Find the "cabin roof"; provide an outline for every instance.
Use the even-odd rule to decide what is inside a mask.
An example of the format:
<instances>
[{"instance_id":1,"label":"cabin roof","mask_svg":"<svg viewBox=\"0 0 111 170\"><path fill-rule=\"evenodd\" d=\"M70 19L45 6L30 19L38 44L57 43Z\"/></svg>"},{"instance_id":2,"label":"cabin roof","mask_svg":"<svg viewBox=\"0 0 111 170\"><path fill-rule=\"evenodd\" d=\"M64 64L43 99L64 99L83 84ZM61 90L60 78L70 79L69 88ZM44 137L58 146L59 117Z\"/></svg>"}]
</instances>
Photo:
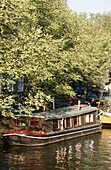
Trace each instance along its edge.
<instances>
[{"instance_id":1,"label":"cabin roof","mask_svg":"<svg viewBox=\"0 0 111 170\"><path fill-rule=\"evenodd\" d=\"M70 107L66 107L53 110L44 112L29 114L21 114L23 115L19 114L18 114L14 116L21 117L31 117L40 118L44 118L45 120L54 119L59 119L63 118L76 116L79 115L77 116L82 115L88 113L94 112L94 111L98 110L97 107L82 107L78 112L78 108L73 106L68 106Z\"/></svg>"}]
</instances>

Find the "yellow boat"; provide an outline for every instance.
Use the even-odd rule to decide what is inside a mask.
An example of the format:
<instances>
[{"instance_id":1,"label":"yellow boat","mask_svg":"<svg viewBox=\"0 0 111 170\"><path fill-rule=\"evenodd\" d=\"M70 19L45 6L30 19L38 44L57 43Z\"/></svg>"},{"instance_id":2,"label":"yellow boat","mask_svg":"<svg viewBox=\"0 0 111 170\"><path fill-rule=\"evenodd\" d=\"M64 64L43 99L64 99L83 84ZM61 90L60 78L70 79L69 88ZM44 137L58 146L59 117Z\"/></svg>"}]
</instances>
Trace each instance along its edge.
<instances>
[{"instance_id":1,"label":"yellow boat","mask_svg":"<svg viewBox=\"0 0 111 170\"><path fill-rule=\"evenodd\" d=\"M100 118L102 125L103 128L111 128L111 113L100 111L100 115L99 113L100 117Z\"/></svg>"}]
</instances>

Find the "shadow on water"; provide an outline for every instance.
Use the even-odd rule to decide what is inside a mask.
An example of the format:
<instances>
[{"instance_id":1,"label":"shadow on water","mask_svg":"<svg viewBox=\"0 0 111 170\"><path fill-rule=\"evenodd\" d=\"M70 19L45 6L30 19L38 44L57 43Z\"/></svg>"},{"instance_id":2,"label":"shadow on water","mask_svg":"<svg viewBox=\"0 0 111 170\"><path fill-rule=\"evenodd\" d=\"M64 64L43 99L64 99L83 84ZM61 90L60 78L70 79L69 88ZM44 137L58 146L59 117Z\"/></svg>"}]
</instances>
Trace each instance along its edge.
<instances>
[{"instance_id":1,"label":"shadow on water","mask_svg":"<svg viewBox=\"0 0 111 170\"><path fill-rule=\"evenodd\" d=\"M0 161L1 169L7 169L11 170L15 169L24 170L30 169L28 170L52 170L56 169L73 170L78 170L93 169L97 170L99 169L106 170L111 169L111 130L108 131L110 132L104 130L101 135L99 133L74 139L72 140L68 140L64 142L61 142L41 147L26 147L10 146L6 148L1 145L0 152L1 156L0 157Z\"/></svg>"}]
</instances>

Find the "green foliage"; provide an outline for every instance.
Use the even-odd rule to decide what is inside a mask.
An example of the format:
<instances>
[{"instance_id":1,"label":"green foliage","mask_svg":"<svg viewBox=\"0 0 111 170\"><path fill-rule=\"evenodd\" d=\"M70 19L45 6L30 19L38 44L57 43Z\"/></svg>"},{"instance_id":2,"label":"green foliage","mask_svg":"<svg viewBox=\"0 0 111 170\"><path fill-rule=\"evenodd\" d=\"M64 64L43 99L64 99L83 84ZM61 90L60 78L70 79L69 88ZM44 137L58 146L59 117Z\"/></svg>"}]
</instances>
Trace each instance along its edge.
<instances>
[{"instance_id":1,"label":"green foliage","mask_svg":"<svg viewBox=\"0 0 111 170\"><path fill-rule=\"evenodd\" d=\"M104 108L106 105L108 107L109 106L107 97L106 99L104 99L103 104Z\"/></svg>"},{"instance_id":2,"label":"green foliage","mask_svg":"<svg viewBox=\"0 0 111 170\"><path fill-rule=\"evenodd\" d=\"M111 16L110 13L100 14L90 14L89 18L85 12L79 15L70 11L67 6L66 1L56 0L57 1L49 0L20 0L22 1L14 0L2 0L0 3L0 71L1 75L0 79L0 83L2 83L2 92L0 100L0 108L3 108L2 113L7 116L7 109L13 105L15 99L18 98L19 104L19 112L31 113L34 109L37 110L46 105L51 101L51 89L55 89L71 95L71 96L75 95L70 86L71 82L80 80L97 85L101 85L105 82L103 80L109 68L109 59L111 52L111 33L110 20ZM16 91L12 92L7 91L7 84L12 82L15 87L16 83L23 76L25 80L24 85L25 89L23 94L18 94ZM6 77L9 76L13 78L9 81ZM26 107L22 106L22 103L24 103Z\"/></svg>"}]
</instances>

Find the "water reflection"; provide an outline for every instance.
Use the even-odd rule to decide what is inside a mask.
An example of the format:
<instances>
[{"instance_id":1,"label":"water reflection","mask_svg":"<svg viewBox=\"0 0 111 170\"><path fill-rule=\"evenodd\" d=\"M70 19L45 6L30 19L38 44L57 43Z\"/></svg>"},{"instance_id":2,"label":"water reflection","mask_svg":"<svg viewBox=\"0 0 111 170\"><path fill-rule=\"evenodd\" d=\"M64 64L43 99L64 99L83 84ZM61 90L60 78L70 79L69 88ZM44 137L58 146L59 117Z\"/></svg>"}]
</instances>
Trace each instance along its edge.
<instances>
[{"instance_id":1,"label":"water reflection","mask_svg":"<svg viewBox=\"0 0 111 170\"><path fill-rule=\"evenodd\" d=\"M104 128L102 134L95 134L75 139L66 141L67 142L62 142L55 144L48 145L40 148L34 147L33 148L27 147L15 147L13 146L3 150L3 146L1 144L0 157L0 161L1 169L13 170L17 169L22 170L28 170L26 169L33 170L52 170L56 169L73 170L78 170L93 169L97 170L99 169L106 170L111 169L111 130L105 129Z\"/></svg>"}]
</instances>

